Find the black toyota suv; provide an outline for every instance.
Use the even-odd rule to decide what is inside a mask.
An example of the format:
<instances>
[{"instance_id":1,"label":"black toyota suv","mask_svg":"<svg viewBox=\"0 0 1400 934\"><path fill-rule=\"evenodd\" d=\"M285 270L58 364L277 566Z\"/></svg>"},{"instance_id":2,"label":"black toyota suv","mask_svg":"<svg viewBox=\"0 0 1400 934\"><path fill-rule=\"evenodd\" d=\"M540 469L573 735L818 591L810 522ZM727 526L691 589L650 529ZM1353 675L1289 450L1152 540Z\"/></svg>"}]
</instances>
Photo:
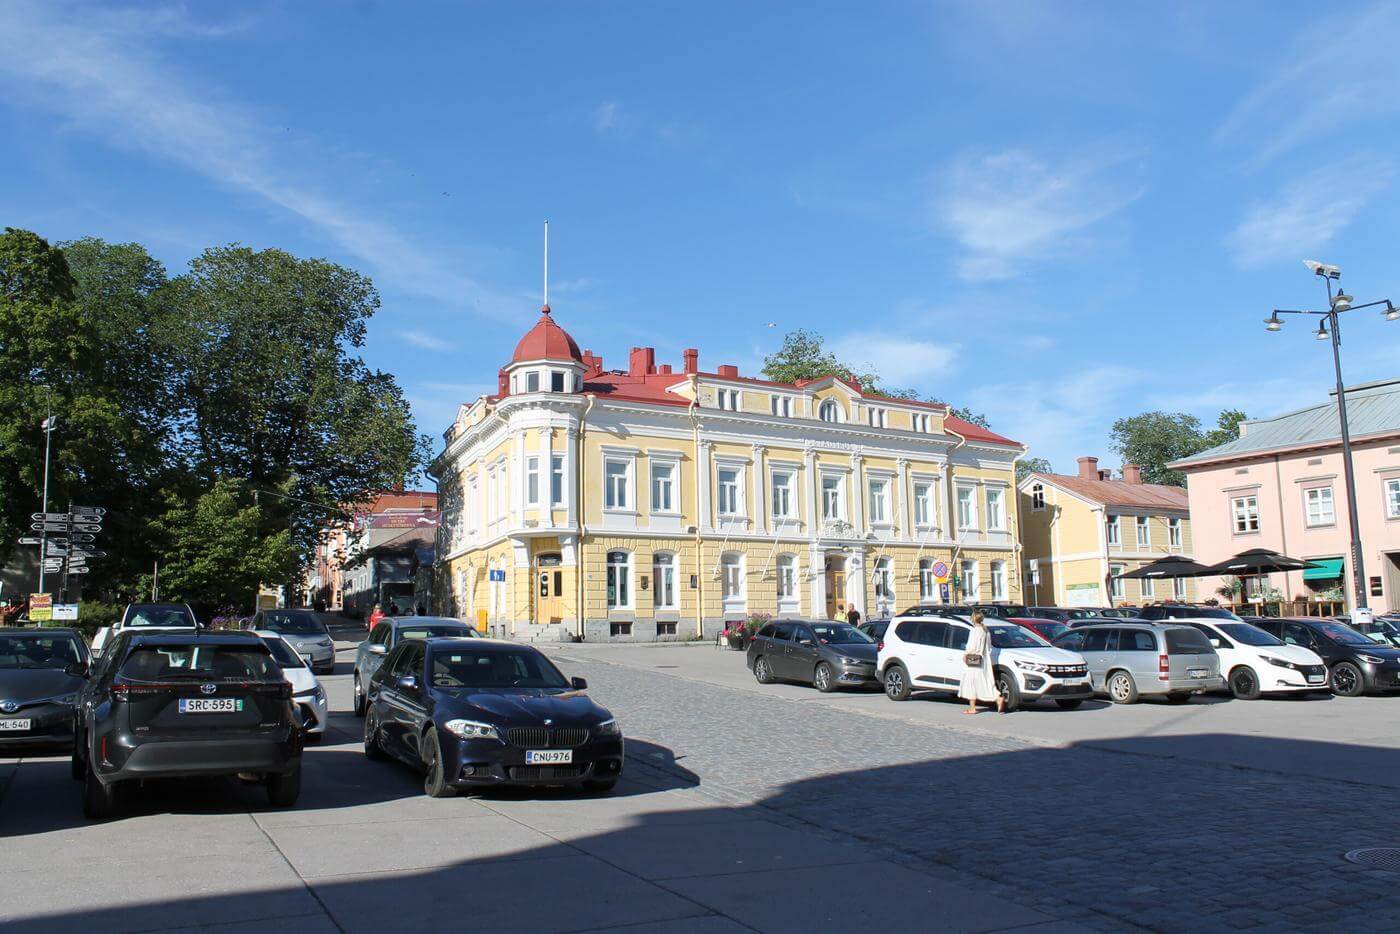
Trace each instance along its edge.
<instances>
[{"instance_id":1,"label":"black toyota suv","mask_svg":"<svg viewBox=\"0 0 1400 934\"><path fill-rule=\"evenodd\" d=\"M79 701L72 764L73 778L83 780L83 810L89 817L104 818L115 812L121 790L130 781L156 778L255 774L262 778L273 806L292 806L299 795L304 736L291 699L291 687L264 642L255 635L239 633L176 633L124 634L92 673Z\"/></svg>"}]
</instances>

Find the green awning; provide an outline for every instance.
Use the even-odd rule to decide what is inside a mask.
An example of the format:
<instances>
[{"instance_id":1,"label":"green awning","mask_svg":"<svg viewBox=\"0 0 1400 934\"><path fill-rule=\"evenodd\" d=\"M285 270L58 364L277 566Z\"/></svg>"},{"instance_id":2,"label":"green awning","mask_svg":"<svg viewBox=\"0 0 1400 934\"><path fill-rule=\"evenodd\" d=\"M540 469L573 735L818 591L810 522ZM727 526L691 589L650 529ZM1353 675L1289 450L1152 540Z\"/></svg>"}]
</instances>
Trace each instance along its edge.
<instances>
[{"instance_id":1,"label":"green awning","mask_svg":"<svg viewBox=\"0 0 1400 934\"><path fill-rule=\"evenodd\" d=\"M1344 562L1343 557L1333 559L1316 559L1311 562L1319 566L1303 569L1303 580L1330 580L1340 578L1342 574Z\"/></svg>"}]
</instances>

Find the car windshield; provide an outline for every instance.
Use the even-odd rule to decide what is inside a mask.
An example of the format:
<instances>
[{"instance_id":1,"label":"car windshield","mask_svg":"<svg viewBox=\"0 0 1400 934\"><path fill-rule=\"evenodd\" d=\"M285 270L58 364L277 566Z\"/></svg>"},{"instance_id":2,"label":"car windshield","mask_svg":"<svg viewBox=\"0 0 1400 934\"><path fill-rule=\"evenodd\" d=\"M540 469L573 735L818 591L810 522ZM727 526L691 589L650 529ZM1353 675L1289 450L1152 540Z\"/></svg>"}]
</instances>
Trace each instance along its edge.
<instances>
[{"instance_id":1,"label":"car windshield","mask_svg":"<svg viewBox=\"0 0 1400 934\"><path fill-rule=\"evenodd\" d=\"M127 627L195 627L195 621L188 609L181 605L153 605L133 607L123 625Z\"/></svg>"},{"instance_id":2,"label":"car windshield","mask_svg":"<svg viewBox=\"0 0 1400 934\"><path fill-rule=\"evenodd\" d=\"M263 626L258 627L281 633L298 634L322 634L326 632L326 628L312 613L293 611L269 611L265 613Z\"/></svg>"},{"instance_id":3,"label":"car windshield","mask_svg":"<svg viewBox=\"0 0 1400 934\"><path fill-rule=\"evenodd\" d=\"M81 660L80 650L74 637L68 634L7 634L0 636L0 669L62 669Z\"/></svg>"},{"instance_id":4,"label":"car windshield","mask_svg":"<svg viewBox=\"0 0 1400 934\"><path fill-rule=\"evenodd\" d=\"M431 659L432 680L435 687L451 689L567 689L571 685L552 663L539 652L523 650L518 651L452 649L433 652Z\"/></svg>"},{"instance_id":5,"label":"car windshield","mask_svg":"<svg viewBox=\"0 0 1400 934\"><path fill-rule=\"evenodd\" d=\"M273 657L283 669L305 667L303 660L283 639L276 637L262 637L264 642L268 647Z\"/></svg>"},{"instance_id":6,"label":"car windshield","mask_svg":"<svg viewBox=\"0 0 1400 934\"><path fill-rule=\"evenodd\" d=\"M189 644L137 646L123 663L119 673L125 681L160 681L191 680L264 682L281 680L280 670L266 646Z\"/></svg>"},{"instance_id":7,"label":"car windshield","mask_svg":"<svg viewBox=\"0 0 1400 934\"><path fill-rule=\"evenodd\" d=\"M449 637L471 637L476 635L475 631L463 626L441 625L443 626L418 626L400 629L400 640L421 640L430 638Z\"/></svg>"},{"instance_id":8,"label":"car windshield","mask_svg":"<svg viewBox=\"0 0 1400 934\"><path fill-rule=\"evenodd\" d=\"M1284 644L1281 640L1251 624L1241 622L1237 623L1223 623L1218 625L1219 630L1233 641L1250 646L1278 646Z\"/></svg>"},{"instance_id":9,"label":"car windshield","mask_svg":"<svg viewBox=\"0 0 1400 934\"><path fill-rule=\"evenodd\" d=\"M870 636L849 624L829 623L818 623L811 626L819 642L826 644L870 644L874 641Z\"/></svg>"},{"instance_id":10,"label":"car windshield","mask_svg":"<svg viewBox=\"0 0 1400 934\"><path fill-rule=\"evenodd\" d=\"M989 627L991 645L996 648L1029 648L1048 647L1049 643L1034 633L1017 625L993 625Z\"/></svg>"},{"instance_id":11,"label":"car windshield","mask_svg":"<svg viewBox=\"0 0 1400 934\"><path fill-rule=\"evenodd\" d=\"M1347 645L1375 645L1374 641L1362 633L1351 627L1337 622L1318 622L1314 624L1319 631L1336 643Z\"/></svg>"},{"instance_id":12,"label":"car windshield","mask_svg":"<svg viewBox=\"0 0 1400 934\"><path fill-rule=\"evenodd\" d=\"M1370 637L1373 641L1390 644L1400 640L1400 631L1394 624L1384 620L1378 620L1371 622L1360 622L1354 621L1349 624L1352 628Z\"/></svg>"},{"instance_id":13,"label":"car windshield","mask_svg":"<svg viewBox=\"0 0 1400 934\"><path fill-rule=\"evenodd\" d=\"M1069 627L1063 623L1052 621L1036 621L1032 630L1039 632L1045 638L1052 641L1064 632L1068 631Z\"/></svg>"},{"instance_id":14,"label":"car windshield","mask_svg":"<svg viewBox=\"0 0 1400 934\"><path fill-rule=\"evenodd\" d=\"M1028 615L1027 607L1020 605L997 605L984 608L986 615L1007 618L1024 616Z\"/></svg>"}]
</instances>

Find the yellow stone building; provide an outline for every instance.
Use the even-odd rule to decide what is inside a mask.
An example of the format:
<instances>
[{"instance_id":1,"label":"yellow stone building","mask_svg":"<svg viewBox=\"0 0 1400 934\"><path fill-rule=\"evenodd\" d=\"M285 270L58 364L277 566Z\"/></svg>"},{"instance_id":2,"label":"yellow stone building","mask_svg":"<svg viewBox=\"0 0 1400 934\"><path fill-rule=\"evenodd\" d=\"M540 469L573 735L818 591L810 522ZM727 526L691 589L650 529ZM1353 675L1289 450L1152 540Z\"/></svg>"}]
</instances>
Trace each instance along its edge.
<instances>
[{"instance_id":1,"label":"yellow stone building","mask_svg":"<svg viewBox=\"0 0 1400 934\"><path fill-rule=\"evenodd\" d=\"M1193 602L1197 599L1198 579L1154 580L1116 580L1117 576L1169 555L1192 557L1193 542L1186 489L1143 482L1137 465L1123 465L1123 479L1113 479L1098 467L1097 457L1080 457L1076 476L1032 472L1019 483L1021 536L1026 564L1026 596L1031 605L1097 608L1165 602Z\"/></svg>"},{"instance_id":2,"label":"yellow stone building","mask_svg":"<svg viewBox=\"0 0 1400 934\"><path fill-rule=\"evenodd\" d=\"M1023 446L951 415L945 405L883 398L835 376L785 385L741 376L733 365L702 373L696 350L686 350L681 368L657 364L653 348L633 348L626 370L608 370L555 323L547 306L500 373L497 392L462 406L431 469L439 484L438 609L515 638L643 641L713 637L727 622L757 614L810 618L843 615L851 606L872 617L943 598L935 573L945 564L963 585L950 600L1020 601L1014 471Z\"/></svg>"}]
</instances>

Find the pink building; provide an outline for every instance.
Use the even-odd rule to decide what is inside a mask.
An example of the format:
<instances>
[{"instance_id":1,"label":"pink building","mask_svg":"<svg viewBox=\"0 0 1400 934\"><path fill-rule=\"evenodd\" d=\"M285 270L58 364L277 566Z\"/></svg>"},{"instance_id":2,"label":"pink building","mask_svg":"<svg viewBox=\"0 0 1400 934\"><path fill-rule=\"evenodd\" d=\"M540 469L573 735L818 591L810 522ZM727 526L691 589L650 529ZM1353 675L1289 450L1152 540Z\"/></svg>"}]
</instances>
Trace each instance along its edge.
<instances>
[{"instance_id":1,"label":"pink building","mask_svg":"<svg viewBox=\"0 0 1400 934\"><path fill-rule=\"evenodd\" d=\"M1173 468L1186 472L1196 560L1210 565L1250 548L1267 548L1324 565L1320 568L1271 576L1267 583L1289 600L1318 598L1342 588L1348 607L1354 604L1347 497L1334 391L1327 402L1272 418L1243 422L1239 439L1171 464ZM1400 378L1358 385L1346 390L1364 568L1370 605L1379 613L1400 610ZM1210 577L1201 581L1201 592L1208 595L1224 582Z\"/></svg>"}]
</instances>

